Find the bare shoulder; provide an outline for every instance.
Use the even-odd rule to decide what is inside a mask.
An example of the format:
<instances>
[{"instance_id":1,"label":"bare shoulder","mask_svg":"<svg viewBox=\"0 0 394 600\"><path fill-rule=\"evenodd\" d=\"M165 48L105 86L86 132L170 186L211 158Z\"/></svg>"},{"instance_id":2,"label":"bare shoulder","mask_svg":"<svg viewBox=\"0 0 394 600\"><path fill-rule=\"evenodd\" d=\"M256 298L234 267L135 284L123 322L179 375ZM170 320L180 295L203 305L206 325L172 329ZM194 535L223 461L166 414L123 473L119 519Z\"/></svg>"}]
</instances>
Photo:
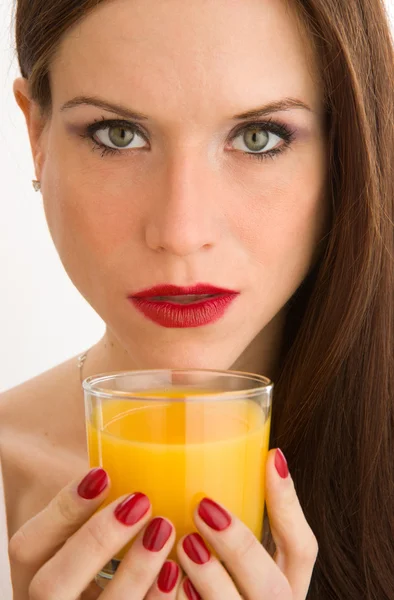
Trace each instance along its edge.
<instances>
[{"instance_id":1,"label":"bare shoulder","mask_svg":"<svg viewBox=\"0 0 394 600\"><path fill-rule=\"evenodd\" d=\"M7 391L0 394L0 453L3 473L9 530L10 535L24 522L42 509L63 486L86 469L87 457L85 432L83 394L79 378L78 361L75 357Z\"/></svg>"},{"instance_id":2,"label":"bare shoulder","mask_svg":"<svg viewBox=\"0 0 394 600\"><path fill-rule=\"evenodd\" d=\"M48 408L52 405L62 400L65 396L69 397L70 392L76 392L77 376L77 358L73 358L27 381L0 394L0 423L7 426L12 425L23 429L26 422L31 430L31 418L38 415L42 408ZM40 411L36 410L40 407Z\"/></svg>"}]
</instances>

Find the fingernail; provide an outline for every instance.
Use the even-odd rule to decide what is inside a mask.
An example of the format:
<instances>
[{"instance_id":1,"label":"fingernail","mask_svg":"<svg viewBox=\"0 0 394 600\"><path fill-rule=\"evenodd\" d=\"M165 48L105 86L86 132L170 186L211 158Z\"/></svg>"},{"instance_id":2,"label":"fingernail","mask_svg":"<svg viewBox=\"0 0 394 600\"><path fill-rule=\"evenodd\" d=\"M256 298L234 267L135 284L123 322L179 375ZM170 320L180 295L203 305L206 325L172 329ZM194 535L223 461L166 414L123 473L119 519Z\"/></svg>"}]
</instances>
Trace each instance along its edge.
<instances>
[{"instance_id":1,"label":"fingernail","mask_svg":"<svg viewBox=\"0 0 394 600\"><path fill-rule=\"evenodd\" d=\"M160 551L168 540L172 532L172 526L169 522L164 519L159 517L152 520L146 529L143 538L143 546L148 550L154 552Z\"/></svg>"},{"instance_id":2,"label":"fingernail","mask_svg":"<svg viewBox=\"0 0 394 600\"><path fill-rule=\"evenodd\" d=\"M184 590L186 595L189 600L201 600L201 597L189 579L185 579L183 585Z\"/></svg>"},{"instance_id":3,"label":"fingernail","mask_svg":"<svg viewBox=\"0 0 394 600\"><path fill-rule=\"evenodd\" d=\"M175 563L170 561L166 561L163 566L161 570L157 581L157 585L160 591L167 593L171 592L175 587L178 579L179 573L179 566Z\"/></svg>"},{"instance_id":4,"label":"fingernail","mask_svg":"<svg viewBox=\"0 0 394 600\"><path fill-rule=\"evenodd\" d=\"M229 527L231 523L231 516L220 506L215 502L208 498L204 498L200 503L198 510L198 513L201 518L208 526L217 531L222 531Z\"/></svg>"},{"instance_id":5,"label":"fingernail","mask_svg":"<svg viewBox=\"0 0 394 600\"><path fill-rule=\"evenodd\" d=\"M101 468L94 468L88 473L80 483L77 489L78 495L83 498L90 500L95 498L99 496L104 490L108 485L109 481L108 476L105 470Z\"/></svg>"},{"instance_id":6,"label":"fingernail","mask_svg":"<svg viewBox=\"0 0 394 600\"><path fill-rule=\"evenodd\" d=\"M132 525L138 522L149 510L150 506L150 502L147 496L138 492L129 496L117 506L114 513L117 520L126 525Z\"/></svg>"},{"instance_id":7,"label":"fingernail","mask_svg":"<svg viewBox=\"0 0 394 600\"><path fill-rule=\"evenodd\" d=\"M276 451L275 456L275 466L277 471L280 476L280 477L284 479L288 477L289 473L287 462L284 455L282 451L278 448Z\"/></svg>"},{"instance_id":8,"label":"fingernail","mask_svg":"<svg viewBox=\"0 0 394 600\"><path fill-rule=\"evenodd\" d=\"M196 564L203 564L207 563L210 559L210 552L201 536L197 533L194 533L187 536L183 541L183 548L188 557Z\"/></svg>"}]
</instances>

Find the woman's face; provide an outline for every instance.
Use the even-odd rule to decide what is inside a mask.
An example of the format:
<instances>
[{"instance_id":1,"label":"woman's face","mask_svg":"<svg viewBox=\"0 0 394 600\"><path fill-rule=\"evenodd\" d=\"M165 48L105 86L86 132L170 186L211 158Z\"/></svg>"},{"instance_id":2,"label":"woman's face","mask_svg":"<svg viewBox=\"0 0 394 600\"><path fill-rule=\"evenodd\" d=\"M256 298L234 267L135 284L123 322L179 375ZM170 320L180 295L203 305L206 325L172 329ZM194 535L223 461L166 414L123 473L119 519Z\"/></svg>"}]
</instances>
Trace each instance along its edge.
<instances>
[{"instance_id":1,"label":"woman's face","mask_svg":"<svg viewBox=\"0 0 394 600\"><path fill-rule=\"evenodd\" d=\"M196 367L229 368L244 352L259 357L280 333L286 304L309 271L328 223L325 195L327 161L322 94L316 63L292 11L283 0L206 1L192 0L114 0L102 3L66 35L51 66L52 112L33 150L50 230L65 268L76 286L106 322L112 336L126 348L138 367ZM158 285L192 286L201 282L239 292L221 317L211 323L189 328L160 323L147 319L129 298L136 293ZM261 116L234 117L273 104ZM147 118L137 120L127 113L143 113Z\"/></svg>"}]
</instances>

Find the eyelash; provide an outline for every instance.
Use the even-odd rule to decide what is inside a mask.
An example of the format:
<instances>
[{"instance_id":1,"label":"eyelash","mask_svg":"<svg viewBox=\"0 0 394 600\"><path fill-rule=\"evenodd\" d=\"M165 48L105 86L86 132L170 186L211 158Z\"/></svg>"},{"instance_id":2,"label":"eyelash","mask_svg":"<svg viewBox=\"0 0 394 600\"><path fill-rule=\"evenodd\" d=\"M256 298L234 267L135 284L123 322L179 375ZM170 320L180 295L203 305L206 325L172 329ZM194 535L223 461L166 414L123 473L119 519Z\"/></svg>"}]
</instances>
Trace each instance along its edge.
<instances>
[{"instance_id":1,"label":"eyelash","mask_svg":"<svg viewBox=\"0 0 394 600\"><path fill-rule=\"evenodd\" d=\"M296 130L290 128L286 125L268 118L265 122L252 122L241 127L231 136L231 141L238 136L240 132L247 131L251 129L260 128L264 131L268 131L277 135L283 139L284 143L280 148L275 148L266 152L255 153L243 152L248 158L260 160L264 160L269 158L273 159L286 150L291 144L295 136ZM93 123L88 125L83 133L80 137L89 141L93 142L92 151L101 150L101 157L108 155L113 156L126 152L123 150L109 147L99 142L94 138L94 134L98 131L114 127L123 127L140 135L147 141L147 136L135 123L117 119L106 120L103 116L101 120L95 119Z\"/></svg>"}]
</instances>

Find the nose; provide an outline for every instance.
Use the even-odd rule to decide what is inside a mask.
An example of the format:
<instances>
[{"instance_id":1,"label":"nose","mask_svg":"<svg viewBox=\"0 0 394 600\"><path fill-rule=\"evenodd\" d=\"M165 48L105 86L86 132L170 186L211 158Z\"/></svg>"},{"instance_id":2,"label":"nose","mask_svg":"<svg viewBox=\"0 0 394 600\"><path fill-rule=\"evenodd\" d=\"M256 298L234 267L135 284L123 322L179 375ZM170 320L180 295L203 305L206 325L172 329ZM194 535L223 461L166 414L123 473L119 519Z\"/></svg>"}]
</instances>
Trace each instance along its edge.
<instances>
[{"instance_id":1,"label":"nose","mask_svg":"<svg viewBox=\"0 0 394 600\"><path fill-rule=\"evenodd\" d=\"M213 248L217 241L219 216L218 204L215 200L218 193L218 182L212 182L213 170L201 163L194 153L187 156L179 157L166 164L163 175L156 174L156 190L153 194L145 224L145 237L147 246L157 252L164 252L181 257L185 257L199 252Z\"/></svg>"}]
</instances>

